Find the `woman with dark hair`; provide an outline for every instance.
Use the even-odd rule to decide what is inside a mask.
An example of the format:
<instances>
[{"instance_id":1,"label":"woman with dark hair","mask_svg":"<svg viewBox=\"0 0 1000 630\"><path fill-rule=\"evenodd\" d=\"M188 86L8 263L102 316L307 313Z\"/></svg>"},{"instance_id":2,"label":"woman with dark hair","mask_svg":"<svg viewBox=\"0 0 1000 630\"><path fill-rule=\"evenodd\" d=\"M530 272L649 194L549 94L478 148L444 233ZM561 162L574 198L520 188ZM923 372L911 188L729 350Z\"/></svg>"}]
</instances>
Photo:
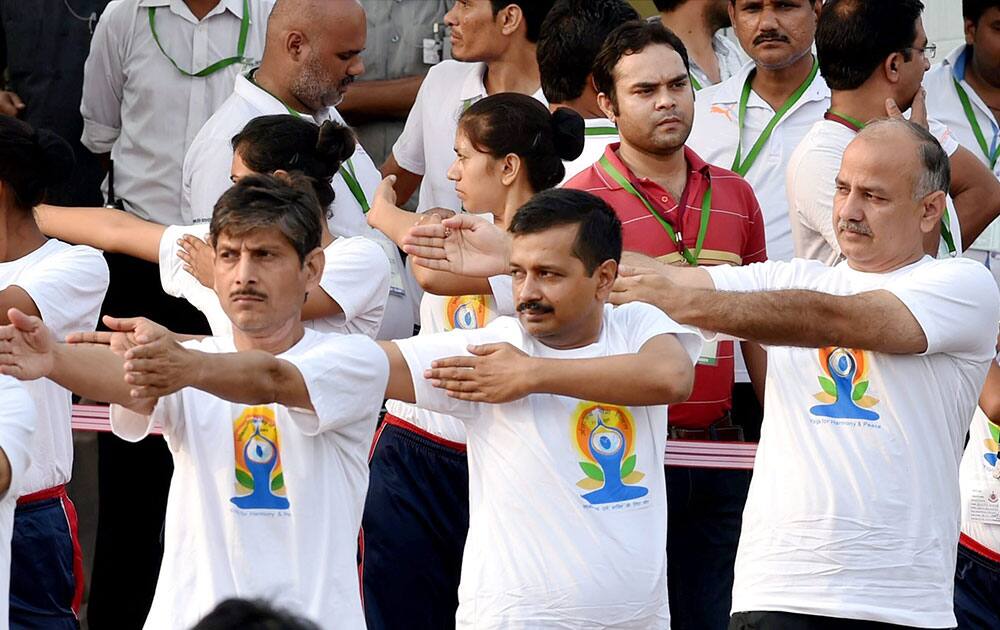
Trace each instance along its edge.
<instances>
[{"instance_id":1,"label":"woman with dark hair","mask_svg":"<svg viewBox=\"0 0 1000 630\"><path fill-rule=\"evenodd\" d=\"M373 629L404 627L434 629L454 627L462 556L468 524L468 466L465 451L465 427L458 419L397 401L389 401L384 422L377 434L370 461L370 481L362 527L361 550L363 590L368 626ZM478 101L460 115L455 143L456 158L448 173L467 212L493 215L495 223L506 228L517 209L538 192L556 186L564 177L563 161L576 158L583 149L584 122L577 113L563 108L553 113L530 96L505 92ZM482 327L499 315L514 313L512 284L509 275L482 280L413 266L414 277L425 290L421 303L421 334ZM440 220L430 214L419 217L396 207L391 175L378 188L367 221L399 244L416 221Z\"/></svg>"},{"instance_id":2,"label":"woman with dark hair","mask_svg":"<svg viewBox=\"0 0 1000 630\"><path fill-rule=\"evenodd\" d=\"M31 209L43 200L47 188L61 182L73 169L73 152L67 143L51 132L36 130L13 117L0 116L0 252L0 324L9 324L7 313L11 307L40 318L60 339L72 331L94 330L109 281L108 267L100 253L88 247L73 246L45 236L36 222ZM64 489L72 473L71 392L46 379L24 383L38 411L37 426L30 445L31 464L23 478L13 480L17 499L11 543L9 618L14 627L76 628L83 587L82 558L76 532L76 512Z\"/></svg>"},{"instance_id":3,"label":"woman with dark hair","mask_svg":"<svg viewBox=\"0 0 1000 630\"><path fill-rule=\"evenodd\" d=\"M71 241L159 263L161 283L168 294L185 298L206 315L214 335L227 335L232 326L212 287L212 249L206 244L208 224L189 226L163 226L114 209L41 206L36 209L39 224L45 233ZM328 121L319 126L298 117L287 115L268 115L251 120L232 140L234 150L231 177L234 182L249 174L295 171L310 178L322 208L327 209L333 200L332 178L354 150L356 141L349 128ZM324 219L321 240L326 256L326 264L319 291L310 293L303 311L308 327L325 332L365 334L373 337L379 332L388 299L391 268L385 252L375 241L363 237L337 238L331 234Z\"/></svg>"}]
</instances>

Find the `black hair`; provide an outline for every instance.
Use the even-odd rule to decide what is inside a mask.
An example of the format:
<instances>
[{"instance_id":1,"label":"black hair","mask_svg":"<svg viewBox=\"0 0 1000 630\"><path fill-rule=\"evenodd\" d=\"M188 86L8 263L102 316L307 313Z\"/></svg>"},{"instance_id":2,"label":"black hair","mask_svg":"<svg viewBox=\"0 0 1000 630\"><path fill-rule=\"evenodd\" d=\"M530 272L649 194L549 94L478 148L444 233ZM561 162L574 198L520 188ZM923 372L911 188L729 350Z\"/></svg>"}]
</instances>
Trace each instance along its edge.
<instances>
[{"instance_id":1,"label":"black hair","mask_svg":"<svg viewBox=\"0 0 1000 630\"><path fill-rule=\"evenodd\" d=\"M64 182L70 176L75 164L75 157L69 144L58 135L45 129L35 129L29 124L10 116L0 115L0 179L11 188L16 206L23 210L30 210L44 200L47 189Z\"/></svg>"},{"instance_id":2,"label":"black hair","mask_svg":"<svg viewBox=\"0 0 1000 630\"><path fill-rule=\"evenodd\" d=\"M517 210L507 230L513 235L534 234L565 225L579 225L572 252L583 264L588 274L592 275L598 266L608 260L620 262L622 251L622 225L616 214L604 200L584 191L560 188L538 193Z\"/></svg>"},{"instance_id":3,"label":"black hair","mask_svg":"<svg viewBox=\"0 0 1000 630\"><path fill-rule=\"evenodd\" d=\"M278 228L297 252L300 262L304 262L307 255L320 246L322 233L321 220L322 212L310 178L297 173L290 173L286 175L256 174L242 178L221 196L215 205L210 224L210 239L214 248L221 234L237 237L258 229Z\"/></svg>"},{"instance_id":4,"label":"black hair","mask_svg":"<svg viewBox=\"0 0 1000 630\"><path fill-rule=\"evenodd\" d=\"M334 193L331 182L343 163L355 152L356 140L350 129L338 123L327 121L319 125L296 116L282 114L257 117L246 124L243 129L232 138L231 143L249 169L261 173L270 173L277 170L297 171L313 179L314 188L321 207L328 208L334 200Z\"/></svg>"},{"instance_id":5,"label":"black hair","mask_svg":"<svg viewBox=\"0 0 1000 630\"><path fill-rule=\"evenodd\" d=\"M889 55L900 51L906 61L910 61L917 34L916 23L925 7L920 0L828 0L824 6L818 22L815 40L820 72L832 90L854 90L864 84Z\"/></svg>"},{"instance_id":6,"label":"black hair","mask_svg":"<svg viewBox=\"0 0 1000 630\"><path fill-rule=\"evenodd\" d=\"M623 57L640 53L652 45L665 45L676 51L683 60L685 72L690 72L689 58L685 45L673 32L658 21L633 20L620 26L610 33L596 59L593 68L594 81L598 91L606 94L613 103L617 103L615 91L614 69Z\"/></svg>"},{"instance_id":7,"label":"black hair","mask_svg":"<svg viewBox=\"0 0 1000 630\"><path fill-rule=\"evenodd\" d=\"M541 32L541 26L548 12L556 0L491 0L494 17L507 6L516 5L521 9L526 25L526 37L529 42L537 42Z\"/></svg>"},{"instance_id":8,"label":"black hair","mask_svg":"<svg viewBox=\"0 0 1000 630\"><path fill-rule=\"evenodd\" d=\"M657 10L663 12L667 12L672 11L687 2L687 0L654 0L654 4Z\"/></svg>"},{"instance_id":9,"label":"black hair","mask_svg":"<svg viewBox=\"0 0 1000 630\"><path fill-rule=\"evenodd\" d=\"M274 607L263 601L231 598L221 602L190 630L320 630L318 626L310 621Z\"/></svg>"},{"instance_id":10,"label":"black hair","mask_svg":"<svg viewBox=\"0 0 1000 630\"><path fill-rule=\"evenodd\" d=\"M537 45L537 57L543 93L550 103L563 103L580 97L584 90L595 59L609 33L622 23L639 18L639 14L624 0L557 0L542 26L542 34Z\"/></svg>"},{"instance_id":11,"label":"black hair","mask_svg":"<svg viewBox=\"0 0 1000 630\"><path fill-rule=\"evenodd\" d=\"M977 24L985 12L990 8L1000 8L1000 0L963 0L962 3L963 18Z\"/></svg>"},{"instance_id":12,"label":"black hair","mask_svg":"<svg viewBox=\"0 0 1000 630\"><path fill-rule=\"evenodd\" d=\"M553 113L532 97L516 93L501 93L479 100L462 114L459 120L459 127L477 150L499 159L513 153L522 158L531 188L536 192L550 188L560 183L566 174L563 160L573 160L581 155L584 144L584 123L579 114L567 108L559 108Z\"/></svg>"}]
</instances>

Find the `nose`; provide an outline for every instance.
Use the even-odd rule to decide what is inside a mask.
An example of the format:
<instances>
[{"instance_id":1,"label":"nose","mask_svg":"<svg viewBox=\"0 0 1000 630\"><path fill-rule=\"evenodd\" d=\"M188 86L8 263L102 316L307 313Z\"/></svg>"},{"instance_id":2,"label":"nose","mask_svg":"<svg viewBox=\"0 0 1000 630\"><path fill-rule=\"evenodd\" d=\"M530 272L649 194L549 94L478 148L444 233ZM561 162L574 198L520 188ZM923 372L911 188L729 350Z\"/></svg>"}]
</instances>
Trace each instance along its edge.
<instances>
[{"instance_id":1,"label":"nose","mask_svg":"<svg viewBox=\"0 0 1000 630\"><path fill-rule=\"evenodd\" d=\"M451 181L457 182L461 180L461 168L459 164L459 160L457 158L449 167L446 173L447 179Z\"/></svg>"},{"instance_id":2,"label":"nose","mask_svg":"<svg viewBox=\"0 0 1000 630\"><path fill-rule=\"evenodd\" d=\"M778 31L780 26L777 13L772 6L766 6L761 10L758 26L758 31Z\"/></svg>"},{"instance_id":3,"label":"nose","mask_svg":"<svg viewBox=\"0 0 1000 630\"><path fill-rule=\"evenodd\" d=\"M658 91L655 105L658 110L670 110L677 107L677 100L670 90L664 87Z\"/></svg>"},{"instance_id":4,"label":"nose","mask_svg":"<svg viewBox=\"0 0 1000 630\"><path fill-rule=\"evenodd\" d=\"M451 27L457 26L458 23L456 13L458 6L458 2L444 16L444 21L446 26Z\"/></svg>"},{"instance_id":5,"label":"nose","mask_svg":"<svg viewBox=\"0 0 1000 630\"><path fill-rule=\"evenodd\" d=\"M354 59L351 64L348 68L348 74L353 77L358 77L364 74L365 70L364 62L359 54Z\"/></svg>"},{"instance_id":6,"label":"nose","mask_svg":"<svg viewBox=\"0 0 1000 630\"><path fill-rule=\"evenodd\" d=\"M845 220L857 222L863 221L865 217L863 197L858 191L852 191L845 195L839 195L835 197L834 210L834 221Z\"/></svg>"},{"instance_id":7,"label":"nose","mask_svg":"<svg viewBox=\"0 0 1000 630\"><path fill-rule=\"evenodd\" d=\"M519 303L537 301L542 300L542 294L540 284L534 274L527 272L524 275L519 284L515 284L515 293Z\"/></svg>"},{"instance_id":8,"label":"nose","mask_svg":"<svg viewBox=\"0 0 1000 630\"><path fill-rule=\"evenodd\" d=\"M256 281L256 270L255 265L251 256L247 254L242 254L236 266L234 277L235 282L242 287L253 285Z\"/></svg>"}]
</instances>

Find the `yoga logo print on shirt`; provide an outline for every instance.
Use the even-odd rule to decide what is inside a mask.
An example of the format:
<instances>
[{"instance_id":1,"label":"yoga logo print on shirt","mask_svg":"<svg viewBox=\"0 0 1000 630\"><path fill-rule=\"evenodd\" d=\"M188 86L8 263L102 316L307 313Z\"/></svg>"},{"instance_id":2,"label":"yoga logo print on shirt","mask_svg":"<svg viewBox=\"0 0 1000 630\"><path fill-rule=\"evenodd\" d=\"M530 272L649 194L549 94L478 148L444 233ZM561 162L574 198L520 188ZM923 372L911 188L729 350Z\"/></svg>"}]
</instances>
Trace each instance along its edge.
<instances>
[{"instance_id":1,"label":"yoga logo print on shirt","mask_svg":"<svg viewBox=\"0 0 1000 630\"><path fill-rule=\"evenodd\" d=\"M828 347L819 349L819 361L824 373L818 377L822 391L813 396L823 404L814 406L809 410L812 415L830 418L875 421L880 418L879 414L871 410L879 401L866 393L871 382L867 379L868 367L865 352L860 350Z\"/></svg>"},{"instance_id":2,"label":"yoga logo print on shirt","mask_svg":"<svg viewBox=\"0 0 1000 630\"><path fill-rule=\"evenodd\" d=\"M570 432L579 457L579 465L586 477L575 484L587 492L581 496L592 506L638 499L648 494L648 488L637 485L646 475L636 470L637 456L635 449L635 421L628 408L591 402L581 402L574 411Z\"/></svg>"},{"instance_id":3,"label":"yoga logo print on shirt","mask_svg":"<svg viewBox=\"0 0 1000 630\"><path fill-rule=\"evenodd\" d=\"M264 406L254 406L246 409L233 423L235 458L235 495L230 501L241 509L287 510L289 507L280 458L280 439L273 408Z\"/></svg>"},{"instance_id":4,"label":"yoga logo print on shirt","mask_svg":"<svg viewBox=\"0 0 1000 630\"><path fill-rule=\"evenodd\" d=\"M486 297L482 295L468 295L464 296L454 296L448 299L446 306L445 331L457 329L462 330L467 330L481 328L486 325L487 310L488 310Z\"/></svg>"},{"instance_id":5,"label":"yoga logo print on shirt","mask_svg":"<svg viewBox=\"0 0 1000 630\"><path fill-rule=\"evenodd\" d=\"M1000 426L986 419L985 420L989 435L983 442L985 465L993 478L1000 479Z\"/></svg>"}]
</instances>

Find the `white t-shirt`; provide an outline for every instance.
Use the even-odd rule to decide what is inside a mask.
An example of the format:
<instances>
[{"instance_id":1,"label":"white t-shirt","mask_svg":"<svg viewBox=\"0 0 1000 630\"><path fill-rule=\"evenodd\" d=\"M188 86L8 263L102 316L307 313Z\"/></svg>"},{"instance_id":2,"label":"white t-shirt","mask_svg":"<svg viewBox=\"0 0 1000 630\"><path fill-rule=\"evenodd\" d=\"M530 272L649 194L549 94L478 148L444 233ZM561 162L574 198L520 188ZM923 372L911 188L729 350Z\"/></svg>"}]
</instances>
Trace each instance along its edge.
<instances>
[{"instance_id":1,"label":"white t-shirt","mask_svg":"<svg viewBox=\"0 0 1000 630\"><path fill-rule=\"evenodd\" d=\"M927 112L950 129L958 143L971 152L990 169L989 161L977 139L963 107L954 83L957 79L968 97L972 111L990 151L995 151L1000 141L1000 125L993 113L976 91L965 80L965 71L970 48L964 43L950 53L948 57L925 74L923 84L927 93ZM994 221L969 248L1000 252L1000 222ZM1000 159L991 169L1000 180Z\"/></svg>"},{"instance_id":2,"label":"white t-shirt","mask_svg":"<svg viewBox=\"0 0 1000 630\"><path fill-rule=\"evenodd\" d=\"M577 159L570 161L564 161L564 165L566 174L559 186L563 187L568 180L587 169L600 160L604 153L607 145L621 141L615 124L606 118L598 118L596 119L584 119L585 127L584 147L582 153Z\"/></svg>"},{"instance_id":3,"label":"white t-shirt","mask_svg":"<svg viewBox=\"0 0 1000 630\"><path fill-rule=\"evenodd\" d=\"M790 260L794 254L785 187L785 173L789 158L813 123L822 119L830 104L830 92L822 76L818 74L801 98L778 123L745 177L752 187L764 214L768 259L773 260ZM687 145L707 162L731 170L738 145L744 160L775 114L775 110L755 92L750 92L741 142L739 123L739 104L745 81L755 66L751 61L730 78L696 93L694 123Z\"/></svg>"},{"instance_id":4,"label":"white t-shirt","mask_svg":"<svg viewBox=\"0 0 1000 630\"><path fill-rule=\"evenodd\" d=\"M278 357L293 364L303 376L316 414L274 404L254 406L231 403L190 387L161 399L148 418L112 405L112 430L130 442L143 438L155 424L162 427L174 464L165 522L163 560L152 606L145 625L146 630L189 628L226 597L263 598L329 627L364 630L365 624L360 599L356 559L357 539L368 482L367 456L388 376L388 363L383 351L368 337L324 335L307 329L301 341ZM203 353L235 352L232 338L215 337L184 344Z\"/></svg>"},{"instance_id":5,"label":"white t-shirt","mask_svg":"<svg viewBox=\"0 0 1000 630\"><path fill-rule=\"evenodd\" d=\"M208 121L195 138L185 157L183 170L184 202L182 210L186 223L201 223L210 221L215 203L232 184L230 177L233 154L231 139L249 122L258 116L290 113L283 103L251 82L244 75L237 75L233 93ZM385 252L392 267L392 293L386 305L386 312L379 338L388 339L411 335L416 318L416 293L397 248L380 232L368 226L361 204L354 196L339 172L333 179L335 200L331 206L332 214L328 227L334 236L363 236L376 242ZM369 203L381 179L380 172L359 143L350 160L358 182ZM312 117L302 114L298 116L319 124L328 120L345 124L336 109L331 107Z\"/></svg>"},{"instance_id":6,"label":"white t-shirt","mask_svg":"<svg viewBox=\"0 0 1000 630\"><path fill-rule=\"evenodd\" d=\"M741 267L722 266L706 268L720 291L804 289L842 295L878 290L889 291L903 302L921 325L929 345L921 355L892 355L859 350L769 347L764 423L745 511L735 568L732 612L767 610L868 620L919 627L954 627L953 588L960 515L958 468L967 430L995 348L1000 299L993 277L982 265L964 258L924 259L884 275L858 272L843 263L830 268L817 261L767 262Z\"/></svg>"},{"instance_id":7,"label":"white t-shirt","mask_svg":"<svg viewBox=\"0 0 1000 630\"><path fill-rule=\"evenodd\" d=\"M700 352L702 339L647 304L632 304L616 309L606 305L602 331L596 343L575 350L554 350L527 335L516 318L500 317L484 329L416 337L397 342L413 375L417 405L461 417L467 428L470 483L470 524L462 566L456 627L495 630L503 628L630 628L646 630L670 628L666 578L666 502L662 462L666 425L666 407L623 407L548 395L534 395L501 406L458 401L431 386L421 375L435 358L466 354L466 345L507 342L533 356L555 358L588 358L638 352L649 339L664 334L676 334L694 363Z\"/></svg>"},{"instance_id":8,"label":"white t-shirt","mask_svg":"<svg viewBox=\"0 0 1000 630\"><path fill-rule=\"evenodd\" d=\"M1000 424L991 422L982 410L977 407L969 432L969 441L961 460L960 477L962 508L962 532L990 550L1000 553Z\"/></svg>"},{"instance_id":9,"label":"white t-shirt","mask_svg":"<svg viewBox=\"0 0 1000 630\"><path fill-rule=\"evenodd\" d=\"M465 109L488 95L484 82L487 65L483 63L465 63L452 60L446 60L429 68L408 116L404 129L391 151L400 167L412 173L423 176L419 194L418 213L437 207L459 211L463 206L455 193L454 183L447 179L446 172L455 160L454 146L458 120ZM540 89L532 96L547 107L547 103Z\"/></svg>"},{"instance_id":10,"label":"white t-shirt","mask_svg":"<svg viewBox=\"0 0 1000 630\"><path fill-rule=\"evenodd\" d=\"M844 152L857 133L841 123L824 119L815 123L792 154L786 174L790 218L797 257L820 260L829 266L837 263L842 257L833 222L833 202L836 190L836 178L839 173ZM930 129L948 155L952 155L959 146L947 128L932 118L929 122ZM949 223L957 251L962 252L961 233L958 216L949 196L947 203ZM949 256L948 249L942 237L940 256Z\"/></svg>"},{"instance_id":11,"label":"white t-shirt","mask_svg":"<svg viewBox=\"0 0 1000 630\"><path fill-rule=\"evenodd\" d=\"M96 328L100 310L109 282L109 269L100 251L84 246L73 246L54 239L50 239L39 248L18 260L0 263L0 290L15 285L26 291L37 307L43 321L59 341L71 332L92 331ZM31 439L32 465L19 485L20 494L28 494L69 482L72 473L73 455L71 393L47 378L25 382L25 387L34 401L38 415L38 426Z\"/></svg>"},{"instance_id":12,"label":"white t-shirt","mask_svg":"<svg viewBox=\"0 0 1000 630\"><path fill-rule=\"evenodd\" d=\"M455 330L471 330L481 328L499 316L497 302L492 295L440 296L425 292L421 301L421 328L418 336L427 335ZM385 406L388 412L432 434L452 442L463 444L466 442L466 431L462 422L454 417L395 400L389 400Z\"/></svg>"},{"instance_id":13,"label":"white t-shirt","mask_svg":"<svg viewBox=\"0 0 1000 630\"><path fill-rule=\"evenodd\" d=\"M8 630L8 599L10 574L11 546L14 514L16 503L23 477L29 468L32 452L30 448L31 436L37 424L37 415L33 401L23 384L7 376L0 376L0 446L7 458L11 468L11 486L4 494L0 495L0 593L6 594L0 600L0 630Z\"/></svg>"},{"instance_id":14,"label":"white t-shirt","mask_svg":"<svg viewBox=\"0 0 1000 630\"><path fill-rule=\"evenodd\" d=\"M379 331L389 293L390 273L389 263L381 248L373 241L359 237L336 239L324 249L325 263L319 287L342 307L343 312L329 317L304 321L305 326L323 333L362 334L374 338ZM159 261L161 284L166 294L186 299L205 315L214 336L227 336L232 334L232 324L222 307L215 291L206 287L184 269L184 262L176 255L181 249L177 242L183 235L192 234L207 241L208 227L205 223L192 226L168 226L160 240Z\"/></svg>"}]
</instances>

